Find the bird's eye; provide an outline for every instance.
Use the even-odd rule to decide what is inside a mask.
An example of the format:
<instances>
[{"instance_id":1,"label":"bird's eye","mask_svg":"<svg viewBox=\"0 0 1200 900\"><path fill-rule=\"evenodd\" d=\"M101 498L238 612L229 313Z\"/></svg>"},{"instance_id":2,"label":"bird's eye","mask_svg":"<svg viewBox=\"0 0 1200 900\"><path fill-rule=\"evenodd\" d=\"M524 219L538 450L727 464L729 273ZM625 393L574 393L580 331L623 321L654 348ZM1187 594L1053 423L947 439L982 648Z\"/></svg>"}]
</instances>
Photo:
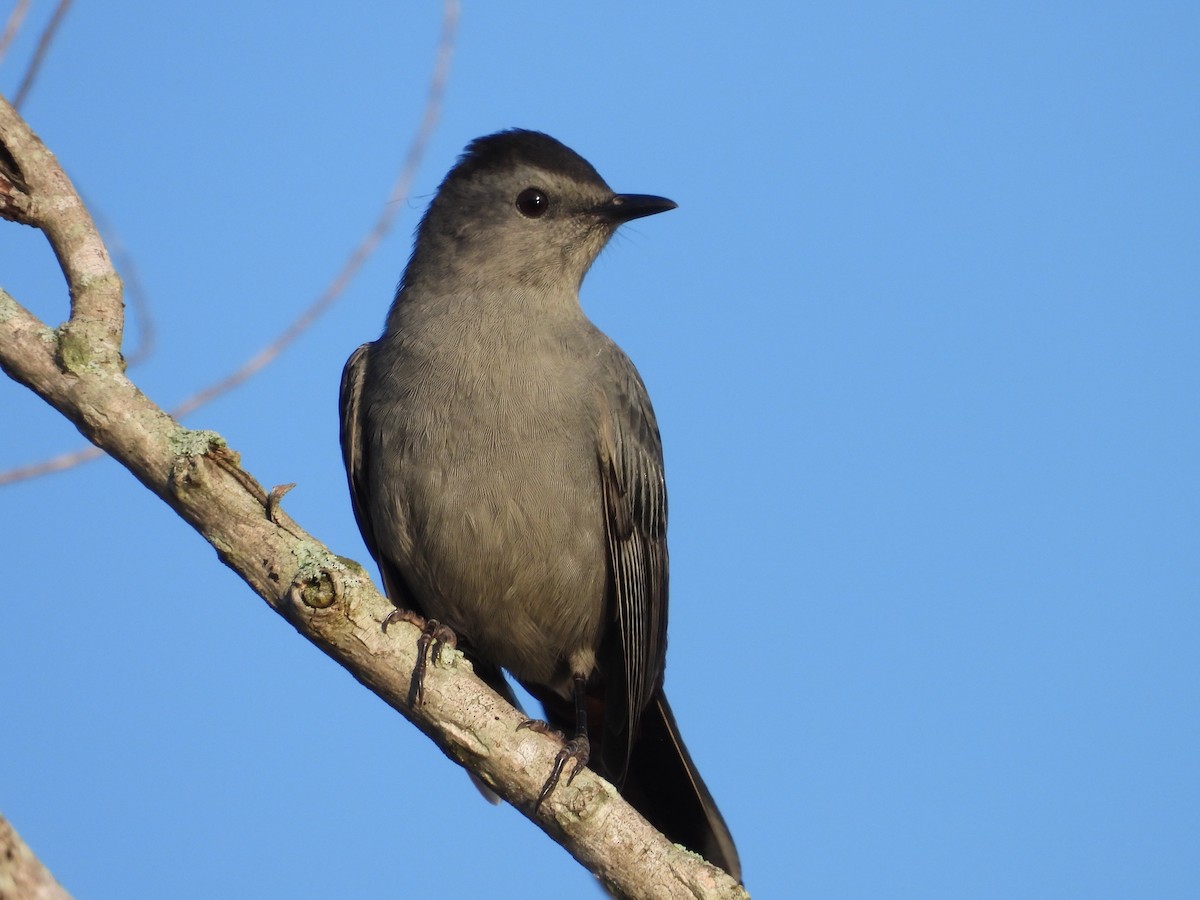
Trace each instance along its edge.
<instances>
[{"instance_id":1,"label":"bird's eye","mask_svg":"<svg viewBox=\"0 0 1200 900\"><path fill-rule=\"evenodd\" d=\"M531 218L537 218L545 214L548 209L549 201L545 191L535 187L530 187L523 190L516 198L516 208L525 216Z\"/></svg>"}]
</instances>

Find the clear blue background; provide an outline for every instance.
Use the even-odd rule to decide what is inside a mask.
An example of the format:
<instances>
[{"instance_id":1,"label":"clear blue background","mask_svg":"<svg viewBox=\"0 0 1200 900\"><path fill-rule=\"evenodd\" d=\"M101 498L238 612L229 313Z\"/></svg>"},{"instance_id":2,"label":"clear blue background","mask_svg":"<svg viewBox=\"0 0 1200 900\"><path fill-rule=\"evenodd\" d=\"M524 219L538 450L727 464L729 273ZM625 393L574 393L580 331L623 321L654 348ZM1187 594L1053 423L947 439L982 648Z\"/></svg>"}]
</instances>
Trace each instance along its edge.
<instances>
[{"instance_id":1,"label":"clear blue background","mask_svg":"<svg viewBox=\"0 0 1200 900\"><path fill-rule=\"evenodd\" d=\"M396 229L332 313L258 379L187 420L222 433L264 484L298 482L286 508L339 553L367 560L346 495L336 435L338 374L352 348L377 335L421 209L464 143L513 124L546 130L579 151L619 190L669 195L680 209L627 227L594 267L583 292L585 308L634 358L651 390L664 436L671 501L672 599L668 689L688 741L739 842L748 887L757 897L1200 897L1200 363L1200 6L1141 3L773 3L706 10L697 4L466 3L441 122ZM8 563L0 598L0 809L78 897L596 896L588 874L510 808L490 808L431 744L269 611L167 507L109 460L0 491L0 543ZM214 0L205 4L87 3L74 6L24 113L134 256L158 321L158 353L133 375L150 396L167 407L233 368L277 332L333 275L383 202L420 114L442 13L434 1L374 11ZM53 324L67 314L65 290L39 234L0 222L0 284ZM21 387L0 383L0 466L29 462L80 444L74 429ZM0 73L10 97L47 9L40 3Z\"/></svg>"}]
</instances>

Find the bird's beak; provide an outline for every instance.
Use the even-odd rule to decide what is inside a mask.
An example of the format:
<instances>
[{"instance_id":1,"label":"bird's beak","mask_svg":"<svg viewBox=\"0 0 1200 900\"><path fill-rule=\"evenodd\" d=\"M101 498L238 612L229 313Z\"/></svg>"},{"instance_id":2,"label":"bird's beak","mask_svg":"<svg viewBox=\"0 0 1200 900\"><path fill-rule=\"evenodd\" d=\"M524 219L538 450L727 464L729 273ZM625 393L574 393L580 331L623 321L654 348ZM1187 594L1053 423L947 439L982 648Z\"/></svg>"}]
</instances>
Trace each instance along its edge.
<instances>
[{"instance_id":1,"label":"bird's beak","mask_svg":"<svg viewBox=\"0 0 1200 900\"><path fill-rule=\"evenodd\" d=\"M675 202L661 196L636 194L618 194L596 208L596 213L602 217L618 224L635 219L671 210L678 206Z\"/></svg>"}]
</instances>

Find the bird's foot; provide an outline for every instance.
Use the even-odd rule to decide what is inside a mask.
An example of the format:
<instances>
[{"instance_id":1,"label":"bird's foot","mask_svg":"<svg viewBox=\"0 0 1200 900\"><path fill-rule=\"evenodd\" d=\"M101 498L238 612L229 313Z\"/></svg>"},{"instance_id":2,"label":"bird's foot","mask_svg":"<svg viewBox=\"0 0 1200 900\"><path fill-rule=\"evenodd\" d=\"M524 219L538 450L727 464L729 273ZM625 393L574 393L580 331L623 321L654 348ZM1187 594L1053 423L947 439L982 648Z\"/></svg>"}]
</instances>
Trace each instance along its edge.
<instances>
[{"instance_id":1,"label":"bird's foot","mask_svg":"<svg viewBox=\"0 0 1200 900\"><path fill-rule=\"evenodd\" d=\"M563 732L554 728L546 721L535 719L526 719L517 726L517 730L527 729L540 734L552 736L560 740L565 742L565 736Z\"/></svg>"},{"instance_id":2,"label":"bird's foot","mask_svg":"<svg viewBox=\"0 0 1200 900\"><path fill-rule=\"evenodd\" d=\"M568 762L574 761L566 782L569 786L578 774L586 765L590 757L590 743L587 736L581 734L563 744L562 748L556 756L551 772L543 786L535 803L533 812L537 813L543 803L555 789ZM562 733L551 727L545 722L538 720L526 720L519 725L517 729L526 728L544 734L562 737Z\"/></svg>"},{"instance_id":3,"label":"bird's foot","mask_svg":"<svg viewBox=\"0 0 1200 900\"><path fill-rule=\"evenodd\" d=\"M424 698L424 691L423 687L427 657L431 657L434 666L439 664L443 647L448 645L453 649L457 644L457 637L451 629L434 619L425 619L411 610L395 609L383 620L382 629L386 634L389 625L399 621L407 622L421 629L421 633L417 643L417 657L411 677L408 698L409 707L422 705Z\"/></svg>"}]
</instances>

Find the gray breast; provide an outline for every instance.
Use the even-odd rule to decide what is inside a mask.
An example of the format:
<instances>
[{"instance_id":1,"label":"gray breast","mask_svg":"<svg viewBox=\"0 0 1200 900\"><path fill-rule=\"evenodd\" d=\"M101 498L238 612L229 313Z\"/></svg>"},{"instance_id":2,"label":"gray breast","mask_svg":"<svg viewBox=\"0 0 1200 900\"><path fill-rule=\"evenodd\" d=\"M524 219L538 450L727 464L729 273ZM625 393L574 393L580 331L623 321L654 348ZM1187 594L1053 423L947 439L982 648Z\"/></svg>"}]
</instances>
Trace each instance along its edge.
<instances>
[{"instance_id":1,"label":"gray breast","mask_svg":"<svg viewBox=\"0 0 1200 900\"><path fill-rule=\"evenodd\" d=\"M382 551L393 557L427 614L445 621L484 656L524 680L565 688L569 679L563 664L570 655L598 646L605 601L606 559L596 446L596 402L586 358L558 342L525 335L467 345L456 343L400 345L379 371L384 389L374 394L396 399L368 410L374 448L370 457L389 473L374 482L389 485L387 521L402 533L381 536Z\"/></svg>"}]
</instances>

